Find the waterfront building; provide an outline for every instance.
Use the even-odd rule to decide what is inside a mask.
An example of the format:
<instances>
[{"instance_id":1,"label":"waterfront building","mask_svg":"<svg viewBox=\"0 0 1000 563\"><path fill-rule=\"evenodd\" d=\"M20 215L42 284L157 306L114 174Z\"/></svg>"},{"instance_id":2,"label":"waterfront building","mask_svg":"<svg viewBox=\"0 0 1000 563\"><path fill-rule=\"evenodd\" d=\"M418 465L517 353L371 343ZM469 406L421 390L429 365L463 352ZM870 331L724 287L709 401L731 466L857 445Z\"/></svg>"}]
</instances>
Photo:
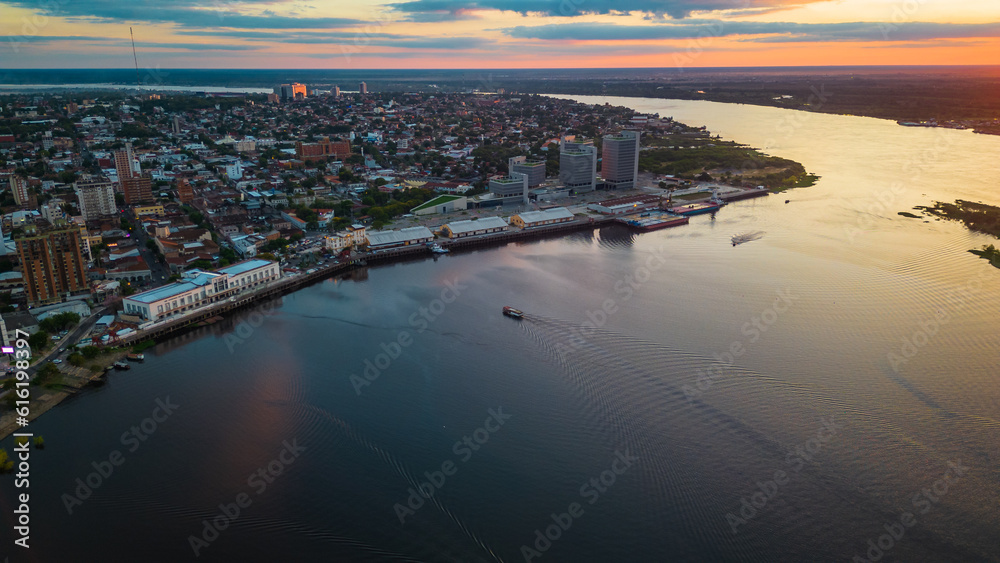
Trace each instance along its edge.
<instances>
[{"instance_id":1,"label":"waterfront building","mask_svg":"<svg viewBox=\"0 0 1000 563\"><path fill-rule=\"evenodd\" d=\"M509 171L524 174L528 176L528 184L529 188L537 187L545 181L546 171L546 163L543 161L527 161L526 156L518 156L509 159Z\"/></svg>"},{"instance_id":2,"label":"waterfront building","mask_svg":"<svg viewBox=\"0 0 1000 563\"><path fill-rule=\"evenodd\" d=\"M32 226L26 227L26 236L16 240L16 244L29 303L40 303L57 301L67 294L88 291L88 282L84 258L81 250L80 229L75 226L62 225L48 230L40 230Z\"/></svg>"},{"instance_id":3,"label":"waterfront building","mask_svg":"<svg viewBox=\"0 0 1000 563\"><path fill-rule=\"evenodd\" d=\"M565 187L579 193L596 191L597 163L597 151L592 141L571 141L565 136L560 143L560 165L559 180Z\"/></svg>"},{"instance_id":4,"label":"waterfront building","mask_svg":"<svg viewBox=\"0 0 1000 563\"><path fill-rule=\"evenodd\" d=\"M156 321L179 316L203 307L260 287L264 284L280 279L281 275L280 268L276 262L259 259L252 259L219 269L213 272L195 269L182 273L182 280L151 290L126 297L123 302L124 313L137 316L147 321Z\"/></svg>"},{"instance_id":5,"label":"waterfront building","mask_svg":"<svg viewBox=\"0 0 1000 563\"><path fill-rule=\"evenodd\" d=\"M324 236L324 248L331 253L339 253L348 248L352 247L354 244L354 239L351 232L341 231L330 235Z\"/></svg>"},{"instance_id":6,"label":"waterfront building","mask_svg":"<svg viewBox=\"0 0 1000 563\"><path fill-rule=\"evenodd\" d=\"M502 217L482 217L478 219L453 222L442 226L441 231L446 237L454 239L500 232L506 231L510 228L508 224Z\"/></svg>"},{"instance_id":7,"label":"waterfront building","mask_svg":"<svg viewBox=\"0 0 1000 563\"><path fill-rule=\"evenodd\" d=\"M353 244L357 246L361 246L367 244L366 226L359 224L352 224L345 230L351 235Z\"/></svg>"},{"instance_id":8,"label":"waterfront building","mask_svg":"<svg viewBox=\"0 0 1000 563\"><path fill-rule=\"evenodd\" d=\"M529 192L528 179L528 175L517 172L511 172L509 177L491 179L489 183L489 189L491 194L496 198L500 199L504 204L509 203L521 203L527 206Z\"/></svg>"},{"instance_id":9,"label":"waterfront building","mask_svg":"<svg viewBox=\"0 0 1000 563\"><path fill-rule=\"evenodd\" d=\"M652 195L639 195L602 201L600 202L589 204L587 208L606 215L615 215L645 211L659 207L661 203L661 197Z\"/></svg>"},{"instance_id":10,"label":"waterfront building","mask_svg":"<svg viewBox=\"0 0 1000 563\"><path fill-rule=\"evenodd\" d=\"M603 157L601 175L605 182L613 189L631 189L635 187L638 176L638 167L640 143L640 132L626 130L616 135L606 135L603 139L602 153Z\"/></svg>"},{"instance_id":11,"label":"waterfront building","mask_svg":"<svg viewBox=\"0 0 1000 563\"><path fill-rule=\"evenodd\" d=\"M441 213L442 214L460 210L466 210L468 207L468 198L464 196L450 195L440 195L412 209L410 213L418 216Z\"/></svg>"},{"instance_id":12,"label":"waterfront building","mask_svg":"<svg viewBox=\"0 0 1000 563\"><path fill-rule=\"evenodd\" d=\"M74 187L78 200L81 214L86 221L96 220L117 215L118 211L115 200L113 186L110 180L106 178L85 178L74 183Z\"/></svg>"},{"instance_id":13,"label":"waterfront building","mask_svg":"<svg viewBox=\"0 0 1000 563\"><path fill-rule=\"evenodd\" d=\"M369 250L378 250L424 244L433 240L435 235L426 227L421 226L406 228L396 231L371 231L366 234L367 242Z\"/></svg>"},{"instance_id":14,"label":"waterfront building","mask_svg":"<svg viewBox=\"0 0 1000 563\"><path fill-rule=\"evenodd\" d=\"M537 211L528 211L512 216L510 224L520 228L527 228L568 222L574 220L574 215L566 207L558 207L550 209Z\"/></svg>"},{"instance_id":15,"label":"waterfront building","mask_svg":"<svg viewBox=\"0 0 1000 563\"><path fill-rule=\"evenodd\" d=\"M359 85L359 92L362 96L363 95L367 94L368 92L367 84L365 82L361 82Z\"/></svg>"}]
</instances>

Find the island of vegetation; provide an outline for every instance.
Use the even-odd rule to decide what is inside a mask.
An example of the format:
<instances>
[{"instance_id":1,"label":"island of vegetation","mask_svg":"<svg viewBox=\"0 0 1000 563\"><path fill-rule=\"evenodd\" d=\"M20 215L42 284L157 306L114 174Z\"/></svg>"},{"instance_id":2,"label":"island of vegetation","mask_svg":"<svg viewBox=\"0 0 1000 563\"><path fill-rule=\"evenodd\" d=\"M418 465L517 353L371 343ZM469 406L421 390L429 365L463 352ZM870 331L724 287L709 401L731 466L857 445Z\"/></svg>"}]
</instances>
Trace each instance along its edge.
<instances>
[{"instance_id":1,"label":"island of vegetation","mask_svg":"<svg viewBox=\"0 0 1000 563\"><path fill-rule=\"evenodd\" d=\"M1000 238L1000 207L964 200L958 200L954 203L937 202L932 206L922 206L916 208L928 214L948 220L960 221L971 231L987 234ZM969 252L989 261L993 266L1000 268L1000 251L991 244L978 249L969 250Z\"/></svg>"}]
</instances>

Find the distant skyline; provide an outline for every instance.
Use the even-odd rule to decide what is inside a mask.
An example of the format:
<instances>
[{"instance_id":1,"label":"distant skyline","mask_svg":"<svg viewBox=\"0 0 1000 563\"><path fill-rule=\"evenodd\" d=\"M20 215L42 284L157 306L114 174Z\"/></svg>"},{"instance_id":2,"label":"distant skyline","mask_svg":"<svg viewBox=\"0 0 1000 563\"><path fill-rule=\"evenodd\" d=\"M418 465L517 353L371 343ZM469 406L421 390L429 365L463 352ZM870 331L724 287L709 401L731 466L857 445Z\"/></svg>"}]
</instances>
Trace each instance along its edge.
<instances>
[{"instance_id":1,"label":"distant skyline","mask_svg":"<svg viewBox=\"0 0 1000 563\"><path fill-rule=\"evenodd\" d=\"M615 0L397 0L314 3L294 1L186 0L0 0L0 68L127 68L133 66L128 26L133 27L141 68L290 68L311 69L659 67L880 65L997 65L1000 48L1000 3L993 0Z\"/></svg>"}]
</instances>

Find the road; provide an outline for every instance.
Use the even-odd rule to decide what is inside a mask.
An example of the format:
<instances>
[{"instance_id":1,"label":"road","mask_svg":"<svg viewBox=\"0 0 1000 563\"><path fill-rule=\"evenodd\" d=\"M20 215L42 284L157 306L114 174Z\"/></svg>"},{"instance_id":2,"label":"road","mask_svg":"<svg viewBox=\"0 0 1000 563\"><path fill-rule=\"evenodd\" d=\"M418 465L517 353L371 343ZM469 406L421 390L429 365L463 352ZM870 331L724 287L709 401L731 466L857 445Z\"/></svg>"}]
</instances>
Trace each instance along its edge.
<instances>
[{"instance_id":1,"label":"road","mask_svg":"<svg viewBox=\"0 0 1000 563\"><path fill-rule=\"evenodd\" d=\"M155 253L146 246L148 240L152 240L145 231L137 226L141 223L133 216L129 216L129 222L132 227L131 235L135 238L140 254L149 266L152 277L152 283L148 286L155 287L164 284L170 275L169 268L162 262L158 260Z\"/></svg>"}]
</instances>

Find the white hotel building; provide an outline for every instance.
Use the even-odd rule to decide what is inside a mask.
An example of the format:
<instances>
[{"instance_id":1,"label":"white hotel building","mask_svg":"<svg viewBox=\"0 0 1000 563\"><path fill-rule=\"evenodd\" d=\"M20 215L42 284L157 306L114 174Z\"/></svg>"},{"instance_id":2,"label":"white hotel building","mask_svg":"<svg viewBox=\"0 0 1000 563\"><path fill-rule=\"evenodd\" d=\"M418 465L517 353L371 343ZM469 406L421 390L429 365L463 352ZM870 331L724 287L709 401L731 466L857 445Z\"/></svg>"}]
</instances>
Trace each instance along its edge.
<instances>
[{"instance_id":1,"label":"white hotel building","mask_svg":"<svg viewBox=\"0 0 1000 563\"><path fill-rule=\"evenodd\" d=\"M218 302L247 290L281 278L280 266L275 262L257 259L253 259L222 268L214 272L199 270L191 270L183 273L180 281L124 298L124 314L135 315L149 321L156 321L184 314L206 305Z\"/></svg>"}]
</instances>

